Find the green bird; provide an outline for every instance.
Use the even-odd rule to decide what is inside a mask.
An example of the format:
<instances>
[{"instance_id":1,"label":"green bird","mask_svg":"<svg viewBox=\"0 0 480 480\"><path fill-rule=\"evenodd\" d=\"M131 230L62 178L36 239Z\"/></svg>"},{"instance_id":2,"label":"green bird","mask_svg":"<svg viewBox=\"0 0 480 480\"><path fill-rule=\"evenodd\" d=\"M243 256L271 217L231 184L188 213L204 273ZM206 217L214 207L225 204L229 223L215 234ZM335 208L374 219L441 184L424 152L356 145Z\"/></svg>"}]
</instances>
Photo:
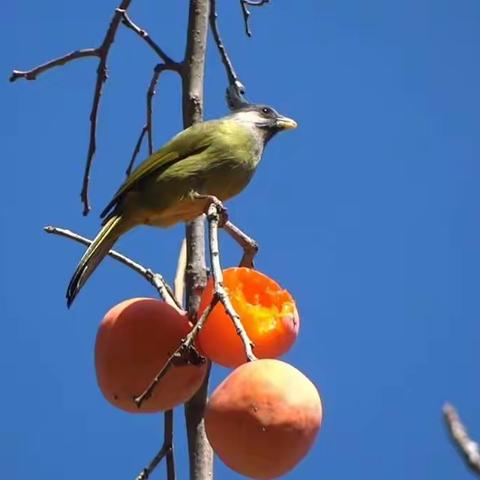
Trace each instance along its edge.
<instances>
[{"instance_id":1,"label":"green bird","mask_svg":"<svg viewBox=\"0 0 480 480\"><path fill-rule=\"evenodd\" d=\"M168 227L180 222L190 221L203 213L211 200L207 198L199 199L201 195L215 196L221 201L225 201L241 192L250 181L260 161L266 144L279 131L296 128L297 122L280 114L272 108L264 105L245 105L223 118L196 124L182 131L136 168L120 188L102 213L102 228L83 255L69 284L66 295L68 308L84 284L121 235L139 225L150 225L160 227Z\"/></svg>"}]
</instances>

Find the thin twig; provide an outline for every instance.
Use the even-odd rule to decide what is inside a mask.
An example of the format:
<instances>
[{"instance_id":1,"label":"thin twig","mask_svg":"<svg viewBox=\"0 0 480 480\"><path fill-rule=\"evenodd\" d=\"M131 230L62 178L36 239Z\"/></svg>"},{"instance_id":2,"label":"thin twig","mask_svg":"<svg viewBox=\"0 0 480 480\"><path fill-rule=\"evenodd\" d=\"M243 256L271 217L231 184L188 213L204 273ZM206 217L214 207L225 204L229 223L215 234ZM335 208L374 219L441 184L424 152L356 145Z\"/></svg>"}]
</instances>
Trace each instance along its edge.
<instances>
[{"instance_id":1,"label":"thin twig","mask_svg":"<svg viewBox=\"0 0 480 480\"><path fill-rule=\"evenodd\" d=\"M181 75L182 68L182 64L174 61L151 37L146 30L143 29L133 22L125 10L116 9L122 16L122 23L134 32L148 44L164 63L156 65L147 93L147 118L146 123L142 130L140 137L142 141L145 132L147 133L149 156L153 153L153 117L152 113L153 109L152 104L153 97L156 92L156 86L161 73L167 70L174 71ZM133 157L129 166L134 164L135 157Z\"/></svg>"},{"instance_id":2,"label":"thin twig","mask_svg":"<svg viewBox=\"0 0 480 480\"><path fill-rule=\"evenodd\" d=\"M209 242L211 266L214 283L215 296L223 305L226 311L233 323L237 334L241 339L243 343L247 360L252 361L256 360L253 350L254 345L248 336L242 324L240 317L233 307L231 300L225 289L223 282L223 273L221 268L219 256L218 231L221 209L221 205L212 201L208 209L207 218L209 225Z\"/></svg>"},{"instance_id":3,"label":"thin twig","mask_svg":"<svg viewBox=\"0 0 480 480\"><path fill-rule=\"evenodd\" d=\"M173 451L174 447L173 440L173 410L167 410L164 415L164 440L161 448L146 468L144 468L140 474L136 478L136 480L147 480L151 474L162 460L166 456L167 480L175 480L175 473L173 457Z\"/></svg>"},{"instance_id":4,"label":"thin twig","mask_svg":"<svg viewBox=\"0 0 480 480\"><path fill-rule=\"evenodd\" d=\"M146 30L143 29L134 23L128 15L125 9L118 8L115 10L122 15L122 24L133 31L144 40L161 59L165 64L169 65L170 69L179 69L180 65L176 62L169 56L165 52L156 42L154 42Z\"/></svg>"},{"instance_id":5,"label":"thin twig","mask_svg":"<svg viewBox=\"0 0 480 480\"><path fill-rule=\"evenodd\" d=\"M162 460L167 454L171 447L167 446L164 443L159 451L151 461L148 466L144 468L136 478L135 480L147 480L151 474Z\"/></svg>"},{"instance_id":6,"label":"thin twig","mask_svg":"<svg viewBox=\"0 0 480 480\"><path fill-rule=\"evenodd\" d=\"M173 429L173 410L168 410L170 411L165 412L164 419L164 444L171 445L167 452L166 463L167 476L167 480L175 480L174 452Z\"/></svg>"},{"instance_id":7,"label":"thin twig","mask_svg":"<svg viewBox=\"0 0 480 480\"><path fill-rule=\"evenodd\" d=\"M226 98L227 104L231 110L234 110L240 108L248 103L244 97L246 90L243 84L236 73L232 63L229 57L219 31L218 22L218 16L216 8L216 0L210 0L210 12L209 21L211 30L227 75L229 86L226 92Z\"/></svg>"},{"instance_id":8,"label":"thin twig","mask_svg":"<svg viewBox=\"0 0 480 480\"><path fill-rule=\"evenodd\" d=\"M141 131L140 135L135 146L132 156L128 165L125 174L126 172L127 177L130 175L135 161L140 151L143 141L144 137L148 130L148 128L147 124L145 124Z\"/></svg>"},{"instance_id":9,"label":"thin twig","mask_svg":"<svg viewBox=\"0 0 480 480\"><path fill-rule=\"evenodd\" d=\"M133 260L114 250L110 250L108 255L127 266L145 278L158 292L165 302L172 306L179 313L184 314L185 312L182 308L176 301L170 287L164 278L158 273L146 268ZM69 230L52 226L46 226L43 230L47 233L62 236L73 240L77 242L88 246L93 242L89 239Z\"/></svg>"},{"instance_id":10,"label":"thin twig","mask_svg":"<svg viewBox=\"0 0 480 480\"><path fill-rule=\"evenodd\" d=\"M453 405L446 403L443 408L444 419L449 429L450 434L457 448L464 458L469 468L476 474L480 474L480 445L469 437L467 430L461 420L457 411Z\"/></svg>"},{"instance_id":11,"label":"thin twig","mask_svg":"<svg viewBox=\"0 0 480 480\"><path fill-rule=\"evenodd\" d=\"M103 91L104 84L108 77L107 70L107 62L110 49L115 39L115 36L122 17L116 9L105 35L103 42L99 48L100 56L100 60L97 69L97 76L95 85L93 101L90 116L90 133L87 160L84 173L81 193L81 197L84 207L83 214L86 215L90 212L89 193L89 184L92 165L96 149L96 133L98 113L100 101ZM123 0L118 8L123 10L127 10L132 0Z\"/></svg>"},{"instance_id":12,"label":"thin twig","mask_svg":"<svg viewBox=\"0 0 480 480\"><path fill-rule=\"evenodd\" d=\"M11 83L21 78L28 80L36 80L36 78L44 72L58 66L62 66L70 62L81 58L92 57L100 57L100 49L96 48L87 48L89 49L84 49L73 51L61 57L56 58L27 71L13 70L9 80Z\"/></svg>"},{"instance_id":13,"label":"thin twig","mask_svg":"<svg viewBox=\"0 0 480 480\"><path fill-rule=\"evenodd\" d=\"M165 71L170 69L169 65L163 64L157 64L154 71L147 93L146 110L146 121L147 131L148 147L149 155L152 155L154 149L153 142L153 98L156 92L156 86L158 82L160 75Z\"/></svg>"},{"instance_id":14,"label":"thin twig","mask_svg":"<svg viewBox=\"0 0 480 480\"><path fill-rule=\"evenodd\" d=\"M252 37L252 34L249 23L249 18L251 14L247 6L259 7L269 3L271 0L240 0L243 16L245 28L245 32L248 37Z\"/></svg>"},{"instance_id":15,"label":"thin twig","mask_svg":"<svg viewBox=\"0 0 480 480\"><path fill-rule=\"evenodd\" d=\"M148 150L148 154L152 155L154 149L153 142L153 98L156 92L156 87L161 73L167 70L171 70L170 66L165 64L157 64L154 69L152 77L147 91L146 100L146 122L141 131L133 152L132 156L127 167L126 172L127 176L129 176L133 168L136 159L140 151L145 135L147 136Z\"/></svg>"},{"instance_id":16,"label":"thin twig","mask_svg":"<svg viewBox=\"0 0 480 480\"><path fill-rule=\"evenodd\" d=\"M243 97L245 93L245 88L235 71L233 64L230 59L227 52L219 31L218 22L218 15L216 7L216 0L210 0L210 27L222 61L227 75L229 85L234 89L237 102L242 103ZM233 92L229 93L231 97ZM234 106L230 107L234 109Z\"/></svg>"},{"instance_id":17,"label":"thin twig","mask_svg":"<svg viewBox=\"0 0 480 480\"><path fill-rule=\"evenodd\" d=\"M228 80L228 86L226 94L227 105L231 110L235 110L249 104L244 97L246 89L235 71L233 64L229 57L221 36L218 25L217 0L210 0L210 27L222 61Z\"/></svg>"},{"instance_id":18,"label":"thin twig","mask_svg":"<svg viewBox=\"0 0 480 480\"><path fill-rule=\"evenodd\" d=\"M250 237L246 234L230 221L228 221L223 225L223 229L242 247L244 252L241 260L239 266L249 268L254 268L254 259L258 252L259 248L258 243L254 239Z\"/></svg>"}]
</instances>

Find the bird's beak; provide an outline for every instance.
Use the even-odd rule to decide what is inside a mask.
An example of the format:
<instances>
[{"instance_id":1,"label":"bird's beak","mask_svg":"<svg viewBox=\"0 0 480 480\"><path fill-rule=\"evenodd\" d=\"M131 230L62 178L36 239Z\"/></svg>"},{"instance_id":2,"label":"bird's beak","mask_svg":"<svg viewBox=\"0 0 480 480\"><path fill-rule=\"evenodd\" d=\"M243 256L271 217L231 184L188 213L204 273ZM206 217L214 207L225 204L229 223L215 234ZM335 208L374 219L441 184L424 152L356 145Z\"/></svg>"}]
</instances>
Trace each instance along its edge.
<instances>
[{"instance_id":1,"label":"bird's beak","mask_svg":"<svg viewBox=\"0 0 480 480\"><path fill-rule=\"evenodd\" d=\"M284 116L279 116L276 120L276 127L283 130L287 130L294 129L297 127L297 123L292 119Z\"/></svg>"}]
</instances>

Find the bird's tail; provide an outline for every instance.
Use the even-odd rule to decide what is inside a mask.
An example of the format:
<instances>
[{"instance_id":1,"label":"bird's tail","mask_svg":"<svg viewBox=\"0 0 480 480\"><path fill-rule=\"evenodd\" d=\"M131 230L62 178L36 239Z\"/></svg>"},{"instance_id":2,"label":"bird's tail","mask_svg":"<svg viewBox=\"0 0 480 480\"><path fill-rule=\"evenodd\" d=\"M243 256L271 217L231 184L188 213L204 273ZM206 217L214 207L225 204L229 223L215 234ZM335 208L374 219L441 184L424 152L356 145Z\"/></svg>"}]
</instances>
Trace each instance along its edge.
<instances>
[{"instance_id":1,"label":"bird's tail","mask_svg":"<svg viewBox=\"0 0 480 480\"><path fill-rule=\"evenodd\" d=\"M113 215L104 225L93 241L83 255L72 277L68 286L66 295L67 301L67 306L70 307L78 293L92 273L107 254L118 239L127 229L122 221L121 215Z\"/></svg>"}]
</instances>

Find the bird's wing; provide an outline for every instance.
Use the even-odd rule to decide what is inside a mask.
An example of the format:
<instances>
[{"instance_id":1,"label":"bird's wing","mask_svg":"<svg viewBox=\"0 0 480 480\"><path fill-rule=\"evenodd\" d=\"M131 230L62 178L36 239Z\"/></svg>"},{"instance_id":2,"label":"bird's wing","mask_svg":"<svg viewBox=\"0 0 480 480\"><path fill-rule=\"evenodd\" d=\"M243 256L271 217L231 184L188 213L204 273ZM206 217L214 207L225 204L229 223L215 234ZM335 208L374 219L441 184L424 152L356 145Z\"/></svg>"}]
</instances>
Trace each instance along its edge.
<instances>
[{"instance_id":1,"label":"bird's wing","mask_svg":"<svg viewBox=\"0 0 480 480\"><path fill-rule=\"evenodd\" d=\"M181 132L136 168L119 189L111 201L100 215L103 219L117 203L122 196L137 185L144 179L148 177L154 172L158 173L175 163L179 162L205 150L211 145L213 135L216 128L215 121L210 121L197 124Z\"/></svg>"}]
</instances>

